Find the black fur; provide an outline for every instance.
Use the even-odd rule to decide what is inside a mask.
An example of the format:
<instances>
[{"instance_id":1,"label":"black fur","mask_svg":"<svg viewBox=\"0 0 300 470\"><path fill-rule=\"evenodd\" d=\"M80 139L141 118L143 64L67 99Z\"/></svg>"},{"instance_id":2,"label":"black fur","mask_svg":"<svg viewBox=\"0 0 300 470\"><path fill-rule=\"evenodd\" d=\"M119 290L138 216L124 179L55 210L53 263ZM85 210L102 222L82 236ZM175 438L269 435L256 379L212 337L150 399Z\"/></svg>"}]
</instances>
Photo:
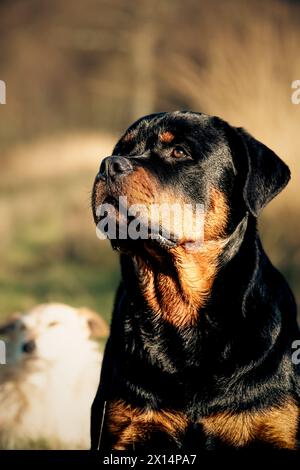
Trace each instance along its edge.
<instances>
[{"instance_id":1,"label":"black fur","mask_svg":"<svg viewBox=\"0 0 300 470\"><path fill-rule=\"evenodd\" d=\"M121 250L122 281L116 296L110 335L106 348L100 384L92 409L92 449L98 448L101 424L103 420L101 447L109 450L111 445L103 414L105 402L119 397L136 407L163 408L185 413L189 418L191 424L185 436L171 444L158 437L147 443L147 451L163 448L217 448L223 444L205 436L201 427L196 424L200 418L222 411L240 412L246 410L255 411L282 404L289 395L299 402L299 369L291 361L291 343L299 337L294 298L284 278L273 266L264 251L257 232L257 214L288 182L290 175L288 167L269 149L240 128L234 128L218 118L190 112L156 113L141 119L128 130L136 130L135 139L126 143L119 141L113 153L130 158L134 168L141 166L158 181L162 189L175 186L190 200L206 204L208 191L211 185L220 189L230 203L230 215L227 227L229 240L221 256L221 267L215 280L208 301L199 313L197 325L179 329L153 315L140 292L132 260L132 253L138 252L143 257L143 244L139 241L133 242ZM169 158L169 148L177 144L187 149L190 158L174 161ZM171 130L176 140L164 147L157 143L157 135L164 130ZM169 258L166 252L164 264L154 269L168 269Z\"/></svg>"}]
</instances>

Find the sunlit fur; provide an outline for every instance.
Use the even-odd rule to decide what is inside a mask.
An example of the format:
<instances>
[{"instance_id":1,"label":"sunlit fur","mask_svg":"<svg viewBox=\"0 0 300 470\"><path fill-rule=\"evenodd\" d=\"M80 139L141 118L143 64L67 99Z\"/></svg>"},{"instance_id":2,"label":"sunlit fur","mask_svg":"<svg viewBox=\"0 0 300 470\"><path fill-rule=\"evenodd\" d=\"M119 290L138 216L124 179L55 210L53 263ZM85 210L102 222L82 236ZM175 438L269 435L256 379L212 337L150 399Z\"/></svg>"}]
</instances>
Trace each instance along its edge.
<instances>
[{"instance_id":1,"label":"sunlit fur","mask_svg":"<svg viewBox=\"0 0 300 470\"><path fill-rule=\"evenodd\" d=\"M101 358L97 343L90 339L89 315L87 310L82 311L62 304L44 304L36 307L24 315L12 318L0 329L7 343L7 365L0 366L0 443L7 448L20 448L32 441L36 441L35 448L39 442L51 448L89 448L89 426L90 408L97 385ZM31 352L24 352L23 348L30 340L35 340L35 349Z\"/></svg>"}]
</instances>

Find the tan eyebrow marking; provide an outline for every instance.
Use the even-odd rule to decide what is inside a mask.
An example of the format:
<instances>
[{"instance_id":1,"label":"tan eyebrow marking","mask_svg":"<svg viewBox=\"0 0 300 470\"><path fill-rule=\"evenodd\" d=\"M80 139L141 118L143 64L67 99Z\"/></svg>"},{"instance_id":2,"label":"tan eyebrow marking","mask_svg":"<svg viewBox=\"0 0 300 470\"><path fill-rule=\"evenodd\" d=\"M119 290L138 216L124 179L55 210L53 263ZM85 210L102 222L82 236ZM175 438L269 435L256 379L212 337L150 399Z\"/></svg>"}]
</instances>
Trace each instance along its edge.
<instances>
[{"instance_id":1,"label":"tan eyebrow marking","mask_svg":"<svg viewBox=\"0 0 300 470\"><path fill-rule=\"evenodd\" d=\"M136 135L136 131L131 131L127 133L126 133L122 139L123 142L129 142L133 140Z\"/></svg>"},{"instance_id":2,"label":"tan eyebrow marking","mask_svg":"<svg viewBox=\"0 0 300 470\"><path fill-rule=\"evenodd\" d=\"M170 143L175 137L173 133L169 131L166 131L162 133L159 136L160 140L165 143Z\"/></svg>"}]
</instances>

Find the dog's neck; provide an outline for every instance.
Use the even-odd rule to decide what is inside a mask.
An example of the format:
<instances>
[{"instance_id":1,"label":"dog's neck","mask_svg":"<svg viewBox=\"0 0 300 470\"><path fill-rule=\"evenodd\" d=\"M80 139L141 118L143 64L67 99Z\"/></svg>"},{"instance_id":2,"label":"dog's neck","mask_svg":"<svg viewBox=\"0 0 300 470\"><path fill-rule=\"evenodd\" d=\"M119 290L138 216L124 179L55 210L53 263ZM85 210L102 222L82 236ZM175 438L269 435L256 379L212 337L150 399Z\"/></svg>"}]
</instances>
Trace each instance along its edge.
<instances>
[{"instance_id":1,"label":"dog's neck","mask_svg":"<svg viewBox=\"0 0 300 470\"><path fill-rule=\"evenodd\" d=\"M198 321L201 310L207 303L210 297L215 279L222 266L230 262L238 252L242 243L247 226L248 213L229 236L205 242L194 251L188 249L184 246L179 246L171 249L165 258L160 259L156 253L152 254L154 263L151 262L151 256L145 259L141 256L135 256L133 260L141 294L149 309L158 317L178 328L195 325ZM170 267L167 271L163 268L167 263ZM158 269L160 264L162 268Z\"/></svg>"}]
</instances>

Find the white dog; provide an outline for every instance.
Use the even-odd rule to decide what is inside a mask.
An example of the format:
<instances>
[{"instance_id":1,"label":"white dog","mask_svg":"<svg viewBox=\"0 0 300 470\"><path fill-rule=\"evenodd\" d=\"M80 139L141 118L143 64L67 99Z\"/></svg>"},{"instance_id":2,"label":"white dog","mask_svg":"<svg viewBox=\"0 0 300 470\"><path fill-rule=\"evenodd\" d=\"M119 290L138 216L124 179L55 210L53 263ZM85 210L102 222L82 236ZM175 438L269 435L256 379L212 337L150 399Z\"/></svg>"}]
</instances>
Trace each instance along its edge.
<instances>
[{"instance_id":1,"label":"white dog","mask_svg":"<svg viewBox=\"0 0 300 470\"><path fill-rule=\"evenodd\" d=\"M99 376L99 370L102 358L97 343L90 339L91 333L96 332L98 336L106 336L107 326L103 319L95 313L87 309L77 309L61 304L45 304L36 307L26 314L11 318L0 330L6 341L7 365L0 365L0 439L2 448L21 448L29 445L53 448L89 448L89 434L90 408L96 392Z\"/></svg>"}]
</instances>

